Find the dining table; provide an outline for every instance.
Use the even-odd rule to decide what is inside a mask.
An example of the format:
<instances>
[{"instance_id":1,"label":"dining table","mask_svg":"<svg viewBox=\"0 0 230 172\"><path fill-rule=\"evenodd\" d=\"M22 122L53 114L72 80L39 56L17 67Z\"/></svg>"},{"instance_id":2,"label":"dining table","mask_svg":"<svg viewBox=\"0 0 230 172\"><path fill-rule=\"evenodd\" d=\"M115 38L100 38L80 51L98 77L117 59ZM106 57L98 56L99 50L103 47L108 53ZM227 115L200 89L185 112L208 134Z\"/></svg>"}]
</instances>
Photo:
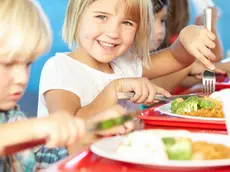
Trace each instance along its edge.
<instances>
[{"instance_id":1,"label":"dining table","mask_svg":"<svg viewBox=\"0 0 230 172\"><path fill-rule=\"evenodd\" d=\"M229 172L230 170L230 166L217 167L213 168L174 168L158 166L146 166L135 164L117 161L104 158L93 153L90 149L90 145L86 145L82 146L79 146L79 150L76 154L69 157L51 166L48 168L40 171L43 172L55 171L58 172L187 172L192 171L213 172ZM167 127L162 127L150 125L145 125L145 130L152 129L154 129L177 130L175 129L181 130L181 128ZM192 132L207 132L204 130L189 130ZM221 134L226 134L226 131L223 131L223 133L218 133ZM208 132L212 133L212 131Z\"/></svg>"},{"instance_id":2,"label":"dining table","mask_svg":"<svg viewBox=\"0 0 230 172\"><path fill-rule=\"evenodd\" d=\"M75 150L76 153L52 165L45 169L37 170L43 172L97 172L178 172L196 171L209 172L230 172L230 166L224 166L212 168L185 168L181 167L179 168L162 166L158 165L154 166L146 166L109 159L100 156L93 153L90 148L92 142L88 144L79 144ZM208 133L221 134L226 135L227 133L225 121L205 122L206 120L201 121L191 120L184 120L181 118L170 118L156 110L156 108L165 103L166 102L160 103L154 105L140 112L139 119L145 121L145 126L143 130L155 129L172 130L187 130L191 132L200 133ZM16 145L9 146L5 150L8 155L19 151L39 145L43 144L45 140L40 140ZM229 79L227 75L221 75L217 77L216 90L218 91L223 89L230 88L230 84ZM189 88L179 88L174 94L183 94L198 93L202 91L202 86L203 85L199 84Z\"/></svg>"}]
</instances>

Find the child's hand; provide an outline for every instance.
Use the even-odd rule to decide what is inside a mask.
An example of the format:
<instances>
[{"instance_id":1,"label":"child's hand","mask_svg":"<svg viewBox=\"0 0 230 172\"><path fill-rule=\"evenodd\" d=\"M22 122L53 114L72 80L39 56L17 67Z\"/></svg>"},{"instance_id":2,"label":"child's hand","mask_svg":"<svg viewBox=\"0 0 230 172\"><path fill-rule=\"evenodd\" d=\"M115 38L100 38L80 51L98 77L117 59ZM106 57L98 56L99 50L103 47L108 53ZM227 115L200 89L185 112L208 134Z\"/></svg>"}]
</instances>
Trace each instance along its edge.
<instances>
[{"instance_id":1,"label":"child's hand","mask_svg":"<svg viewBox=\"0 0 230 172\"><path fill-rule=\"evenodd\" d=\"M72 116L66 113L60 113L56 114L53 114L48 117L45 118L41 118L35 122L35 130L39 138L47 138L46 146L50 147L54 147L67 146L72 144L82 137L84 135L85 131L85 125L84 121L79 118L75 117Z\"/></svg>"},{"instance_id":2,"label":"child's hand","mask_svg":"<svg viewBox=\"0 0 230 172\"><path fill-rule=\"evenodd\" d=\"M116 88L117 92L133 92L136 94L130 99L133 103L144 104L151 104L155 101L154 100L156 94L161 94L167 97L170 97L170 93L163 89L153 84L146 78L128 78L124 79L121 79L115 80L116 84Z\"/></svg>"},{"instance_id":3,"label":"child's hand","mask_svg":"<svg viewBox=\"0 0 230 172\"><path fill-rule=\"evenodd\" d=\"M190 75L195 77L197 79L202 79L202 75L203 73L207 68L202 64L198 61L196 61L192 64L190 72ZM225 74L227 73L223 70L218 68L215 68L214 72L217 74Z\"/></svg>"},{"instance_id":4,"label":"child's hand","mask_svg":"<svg viewBox=\"0 0 230 172\"><path fill-rule=\"evenodd\" d=\"M142 129L144 128L144 124L142 121L135 119L137 120L129 121L120 126L117 126L110 129L98 132L95 134L102 136L107 136L119 134L125 134L132 131L136 129ZM123 107L119 106L120 105L116 105L106 110L105 111L98 114L93 117L90 121L90 123L96 123L103 120L107 120L109 119L118 117L126 114L126 112Z\"/></svg>"},{"instance_id":5,"label":"child's hand","mask_svg":"<svg viewBox=\"0 0 230 172\"><path fill-rule=\"evenodd\" d=\"M215 67L211 62L212 61L214 61L216 57L215 56L210 49L211 49L215 48L215 44L214 42L215 38L215 34L212 33L202 26L198 26L192 25L193 26L188 26L183 29L180 33L179 38L185 49L193 56L197 59L209 69L214 71Z\"/></svg>"}]
</instances>

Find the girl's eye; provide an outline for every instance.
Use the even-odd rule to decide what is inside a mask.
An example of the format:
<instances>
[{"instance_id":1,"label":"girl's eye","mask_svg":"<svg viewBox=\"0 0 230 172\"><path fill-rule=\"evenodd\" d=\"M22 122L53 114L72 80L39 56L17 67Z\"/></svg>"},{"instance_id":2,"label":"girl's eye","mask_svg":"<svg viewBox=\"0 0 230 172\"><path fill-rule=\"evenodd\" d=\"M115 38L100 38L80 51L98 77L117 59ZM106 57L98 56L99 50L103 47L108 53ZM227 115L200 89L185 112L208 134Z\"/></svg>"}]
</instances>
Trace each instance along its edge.
<instances>
[{"instance_id":1,"label":"girl's eye","mask_svg":"<svg viewBox=\"0 0 230 172\"><path fill-rule=\"evenodd\" d=\"M161 20L161 23L166 23L167 20L165 19L166 20Z\"/></svg>"},{"instance_id":2,"label":"girl's eye","mask_svg":"<svg viewBox=\"0 0 230 172\"><path fill-rule=\"evenodd\" d=\"M99 15L95 17L97 18L104 21L107 20L107 17L103 15Z\"/></svg>"},{"instance_id":3,"label":"girl's eye","mask_svg":"<svg viewBox=\"0 0 230 172\"><path fill-rule=\"evenodd\" d=\"M5 67L9 68L13 66L15 64L13 63L5 63Z\"/></svg>"},{"instance_id":4,"label":"girl's eye","mask_svg":"<svg viewBox=\"0 0 230 172\"><path fill-rule=\"evenodd\" d=\"M122 23L128 26L133 26L133 24L132 23L128 21L125 21Z\"/></svg>"}]
</instances>

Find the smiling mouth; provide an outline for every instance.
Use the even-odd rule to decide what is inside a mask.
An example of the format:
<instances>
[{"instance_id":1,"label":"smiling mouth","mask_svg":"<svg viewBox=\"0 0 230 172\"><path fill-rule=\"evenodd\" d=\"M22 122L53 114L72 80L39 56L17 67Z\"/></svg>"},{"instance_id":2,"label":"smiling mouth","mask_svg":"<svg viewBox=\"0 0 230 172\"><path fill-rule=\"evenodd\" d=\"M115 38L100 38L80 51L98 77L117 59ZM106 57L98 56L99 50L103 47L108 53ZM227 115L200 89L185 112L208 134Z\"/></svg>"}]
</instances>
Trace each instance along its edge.
<instances>
[{"instance_id":1,"label":"smiling mouth","mask_svg":"<svg viewBox=\"0 0 230 172\"><path fill-rule=\"evenodd\" d=\"M102 41L98 41L99 44L104 47L109 48L113 48L117 46L118 44L107 43L107 42Z\"/></svg>"}]
</instances>

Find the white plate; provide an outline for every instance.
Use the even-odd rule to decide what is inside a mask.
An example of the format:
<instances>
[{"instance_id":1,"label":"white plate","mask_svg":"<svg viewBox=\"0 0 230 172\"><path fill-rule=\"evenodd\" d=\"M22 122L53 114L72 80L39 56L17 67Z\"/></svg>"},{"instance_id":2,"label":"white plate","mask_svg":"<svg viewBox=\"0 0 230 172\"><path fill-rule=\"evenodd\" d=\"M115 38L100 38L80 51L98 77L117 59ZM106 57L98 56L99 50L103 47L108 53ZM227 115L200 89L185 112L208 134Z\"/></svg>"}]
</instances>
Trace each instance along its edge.
<instances>
[{"instance_id":1,"label":"white plate","mask_svg":"<svg viewBox=\"0 0 230 172\"><path fill-rule=\"evenodd\" d=\"M225 119L223 118L213 118L205 117L189 116L177 114L172 113L171 110L171 103L167 103L167 104L160 106L154 110L156 111L160 111L160 112L169 116L184 118L195 119L201 120L205 120L220 121L225 121Z\"/></svg>"},{"instance_id":2,"label":"white plate","mask_svg":"<svg viewBox=\"0 0 230 172\"><path fill-rule=\"evenodd\" d=\"M123 153L117 151L117 149L119 145L125 137L123 136L117 136L113 137L107 138L102 139L91 145L91 151L99 156L106 158L123 162L131 163L150 167L155 168L207 168L225 166L230 166L230 159L220 160L204 160L206 161L196 160L177 161L169 160L161 161L148 159L144 159L139 157L138 153L132 153L132 155ZM205 141L211 143L217 143L222 144L228 146L227 143L229 144L230 142L230 137L227 135L208 134L200 133L194 133L184 132L172 131L168 132L169 131L165 130L162 131L157 134L163 136L161 137L168 136L180 136L192 139L194 141Z\"/></svg>"}]
</instances>

